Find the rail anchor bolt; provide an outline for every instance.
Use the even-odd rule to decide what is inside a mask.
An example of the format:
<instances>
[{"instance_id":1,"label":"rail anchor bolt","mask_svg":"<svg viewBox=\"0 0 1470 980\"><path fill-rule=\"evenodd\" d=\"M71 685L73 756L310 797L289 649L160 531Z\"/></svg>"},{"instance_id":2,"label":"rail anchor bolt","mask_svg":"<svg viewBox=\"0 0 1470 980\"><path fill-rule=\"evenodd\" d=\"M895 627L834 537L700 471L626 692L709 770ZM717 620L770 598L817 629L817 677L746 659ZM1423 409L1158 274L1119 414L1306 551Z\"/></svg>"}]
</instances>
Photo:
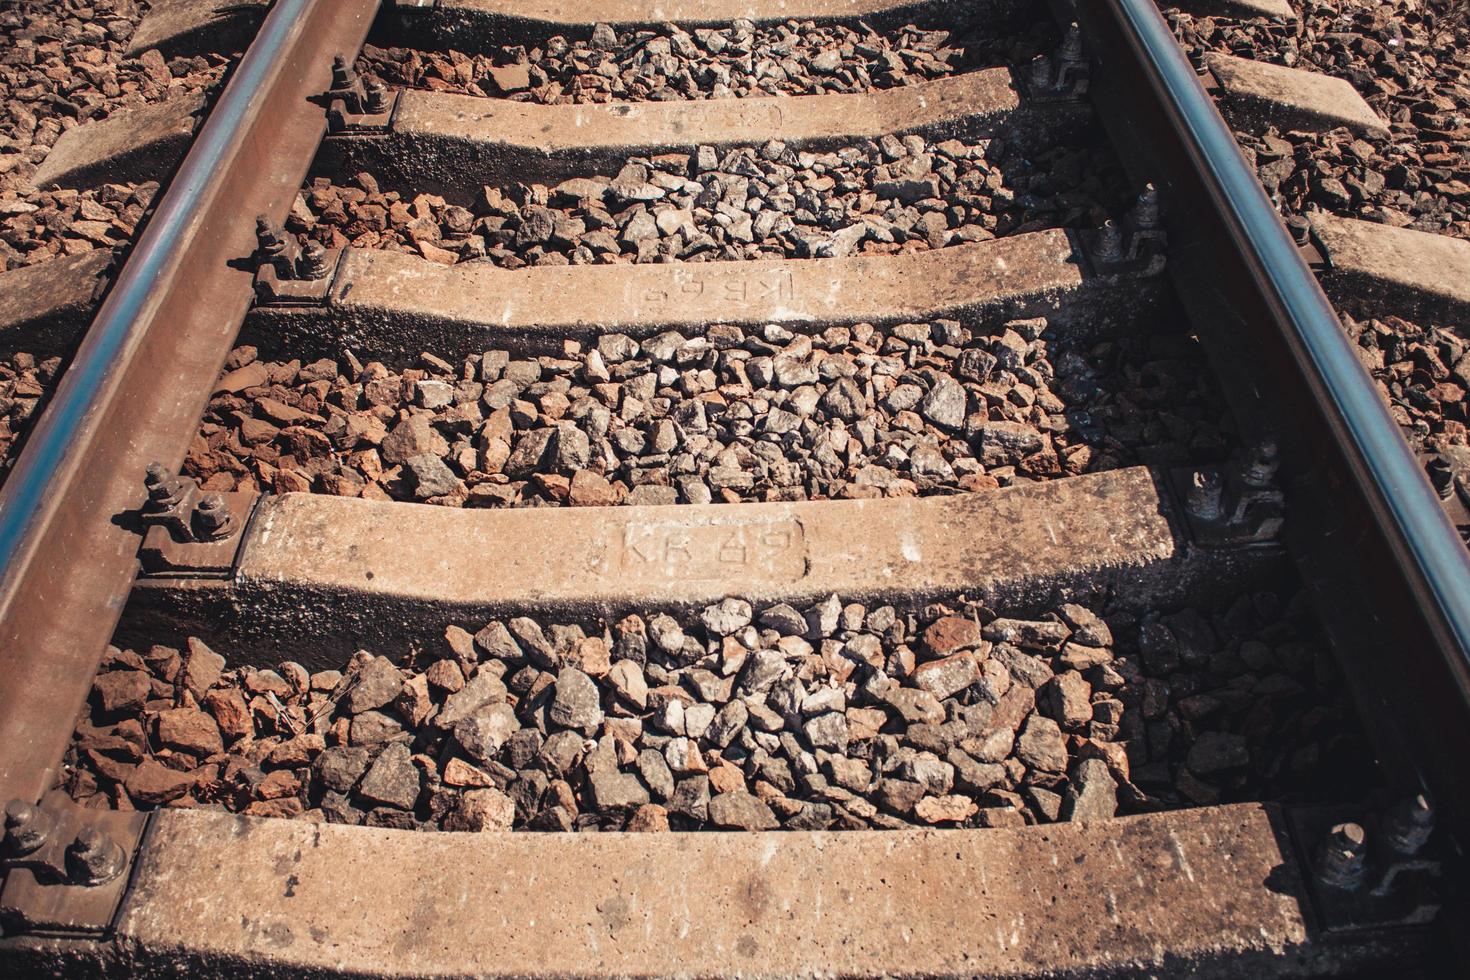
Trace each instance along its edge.
<instances>
[{"instance_id":1,"label":"rail anchor bolt","mask_svg":"<svg viewBox=\"0 0 1470 980\"><path fill-rule=\"evenodd\" d=\"M1138 196L1135 205L1130 214L1131 224L1135 230L1151 230L1159 227L1161 216L1160 196L1156 187L1153 183L1148 183Z\"/></svg>"},{"instance_id":2,"label":"rail anchor bolt","mask_svg":"<svg viewBox=\"0 0 1470 980\"><path fill-rule=\"evenodd\" d=\"M1223 480L1218 472L1202 470L1194 473L1191 479L1186 503L1189 513L1200 520L1209 521L1218 521L1223 513L1222 501L1223 487Z\"/></svg>"},{"instance_id":3,"label":"rail anchor bolt","mask_svg":"<svg viewBox=\"0 0 1470 980\"><path fill-rule=\"evenodd\" d=\"M339 53L334 58L331 88L328 93L329 98L334 100L339 99L343 101L348 111L355 114L362 112L364 100L364 90L361 79L356 72L346 54Z\"/></svg>"},{"instance_id":4,"label":"rail anchor bolt","mask_svg":"<svg viewBox=\"0 0 1470 980\"><path fill-rule=\"evenodd\" d=\"M52 830L53 820L45 810L38 806L20 799L15 799L6 804L3 845L3 857L21 857L35 852L45 845Z\"/></svg>"},{"instance_id":5,"label":"rail anchor bolt","mask_svg":"<svg viewBox=\"0 0 1470 980\"><path fill-rule=\"evenodd\" d=\"M1123 257L1123 237L1121 229L1112 221L1108 219L1099 230L1097 242L1096 255L1098 262L1105 265L1120 262Z\"/></svg>"},{"instance_id":6,"label":"rail anchor bolt","mask_svg":"<svg viewBox=\"0 0 1470 980\"><path fill-rule=\"evenodd\" d=\"M127 854L104 830L94 826L87 826L80 830L66 852L67 873L74 883L86 886L97 886L112 880L120 875L127 866Z\"/></svg>"},{"instance_id":7,"label":"rail anchor bolt","mask_svg":"<svg viewBox=\"0 0 1470 980\"><path fill-rule=\"evenodd\" d=\"M302 248L299 266L300 278L309 281L317 281L327 278L331 270L326 248L319 242L314 240L309 242Z\"/></svg>"},{"instance_id":8,"label":"rail anchor bolt","mask_svg":"<svg viewBox=\"0 0 1470 980\"><path fill-rule=\"evenodd\" d=\"M216 541L225 539L235 532L235 522L224 497L216 492L202 497L196 505L193 516L193 530L200 541Z\"/></svg>"},{"instance_id":9,"label":"rail anchor bolt","mask_svg":"<svg viewBox=\"0 0 1470 980\"><path fill-rule=\"evenodd\" d=\"M1343 890L1355 890L1362 885L1366 870L1367 838L1364 829L1356 823L1344 823L1333 826L1319 849L1316 873L1320 881L1331 887Z\"/></svg>"},{"instance_id":10,"label":"rail anchor bolt","mask_svg":"<svg viewBox=\"0 0 1470 980\"><path fill-rule=\"evenodd\" d=\"M1411 857L1417 854L1428 841L1433 832L1435 824L1435 814L1432 806L1424 794L1418 794L1410 798L1401 801L1388 812L1384 821L1385 841L1394 852L1406 857Z\"/></svg>"},{"instance_id":11,"label":"rail anchor bolt","mask_svg":"<svg viewBox=\"0 0 1470 980\"><path fill-rule=\"evenodd\" d=\"M169 471L159 461L149 464L146 473L145 482L150 502L156 510L166 510L179 505L185 494L185 487L182 481L170 475Z\"/></svg>"},{"instance_id":12,"label":"rail anchor bolt","mask_svg":"<svg viewBox=\"0 0 1470 980\"><path fill-rule=\"evenodd\" d=\"M257 253L256 258L260 263L270 265L279 279L290 280L295 279L299 255L299 248L294 238L287 235L283 227L275 223L266 215L261 214L256 218Z\"/></svg>"}]
</instances>

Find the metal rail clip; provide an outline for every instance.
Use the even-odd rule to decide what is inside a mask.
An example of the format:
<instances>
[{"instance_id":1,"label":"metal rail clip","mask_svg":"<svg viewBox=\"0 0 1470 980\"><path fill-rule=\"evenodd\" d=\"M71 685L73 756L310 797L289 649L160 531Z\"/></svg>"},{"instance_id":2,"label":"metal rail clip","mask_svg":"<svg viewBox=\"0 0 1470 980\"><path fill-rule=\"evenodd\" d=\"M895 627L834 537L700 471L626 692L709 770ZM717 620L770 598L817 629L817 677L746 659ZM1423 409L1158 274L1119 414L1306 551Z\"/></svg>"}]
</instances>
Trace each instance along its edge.
<instances>
[{"instance_id":1,"label":"metal rail clip","mask_svg":"<svg viewBox=\"0 0 1470 980\"><path fill-rule=\"evenodd\" d=\"M1264 440L1231 464L1225 466L1182 469L1172 473L1176 491L1185 504L1184 510L1191 533L1198 545L1223 547L1270 543L1278 536L1285 517L1284 495L1275 479L1278 466L1278 449L1274 442Z\"/></svg>"},{"instance_id":2,"label":"metal rail clip","mask_svg":"<svg viewBox=\"0 0 1470 980\"><path fill-rule=\"evenodd\" d=\"M358 75L347 55L339 54L334 58L332 87L328 92L328 132L332 135L344 135L385 132L389 128L399 95L398 91L390 92L383 82L375 78L364 79Z\"/></svg>"},{"instance_id":3,"label":"metal rail clip","mask_svg":"<svg viewBox=\"0 0 1470 980\"><path fill-rule=\"evenodd\" d=\"M264 214L257 217L257 237L255 289L257 306L322 306L327 304L336 270L346 250L327 249L317 241L310 241L303 247L278 224Z\"/></svg>"},{"instance_id":4,"label":"metal rail clip","mask_svg":"<svg viewBox=\"0 0 1470 980\"><path fill-rule=\"evenodd\" d=\"M1053 55L1039 55L1032 61L1026 81L1026 94L1034 101L1048 103L1081 100L1087 93L1090 76L1090 65L1084 54L1080 26L1074 22L1069 25L1062 43Z\"/></svg>"},{"instance_id":5,"label":"metal rail clip","mask_svg":"<svg viewBox=\"0 0 1470 980\"><path fill-rule=\"evenodd\" d=\"M155 463L148 467L146 482L149 498L139 516L146 529L139 556L146 574L155 577L224 578L231 573L241 540L257 499L254 494L237 492L221 493L203 491L191 477L172 477L163 464Z\"/></svg>"},{"instance_id":6,"label":"metal rail clip","mask_svg":"<svg viewBox=\"0 0 1470 980\"><path fill-rule=\"evenodd\" d=\"M1427 796L1420 794L1400 801L1381 814L1334 807L1295 808L1287 812L1292 832L1312 871L1308 884L1322 928L1331 933L1425 924L1433 920L1441 905L1442 865L1429 846L1437 817Z\"/></svg>"},{"instance_id":7,"label":"metal rail clip","mask_svg":"<svg viewBox=\"0 0 1470 980\"><path fill-rule=\"evenodd\" d=\"M1167 263L1167 235L1163 227L1160 200L1156 187L1150 182L1139 195L1134 206L1119 224L1108 220L1101 229L1078 231L1084 253L1096 274L1135 278L1153 277L1162 273Z\"/></svg>"},{"instance_id":8,"label":"metal rail clip","mask_svg":"<svg viewBox=\"0 0 1470 980\"><path fill-rule=\"evenodd\" d=\"M54 792L39 804L14 799L5 806L3 842L0 846L0 866L7 872L0 896L0 912L6 931L68 936L88 936L104 934L126 889L129 869L147 822L145 813L91 809L78 806L63 793Z\"/></svg>"}]
</instances>

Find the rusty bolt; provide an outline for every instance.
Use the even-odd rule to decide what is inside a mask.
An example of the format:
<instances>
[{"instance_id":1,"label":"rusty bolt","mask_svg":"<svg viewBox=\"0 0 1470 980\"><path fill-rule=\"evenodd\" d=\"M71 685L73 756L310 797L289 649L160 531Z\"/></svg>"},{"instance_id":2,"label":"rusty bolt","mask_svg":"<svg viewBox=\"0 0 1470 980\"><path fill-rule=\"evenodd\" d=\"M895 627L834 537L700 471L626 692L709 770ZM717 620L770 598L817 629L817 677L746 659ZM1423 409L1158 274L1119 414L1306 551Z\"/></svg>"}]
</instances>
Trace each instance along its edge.
<instances>
[{"instance_id":1,"label":"rusty bolt","mask_svg":"<svg viewBox=\"0 0 1470 980\"><path fill-rule=\"evenodd\" d=\"M1423 793L1402 801L1390 810L1385 821L1385 838L1389 847L1397 853L1406 856L1413 856L1423 848L1434 830L1435 814L1432 806Z\"/></svg>"},{"instance_id":2,"label":"rusty bolt","mask_svg":"<svg viewBox=\"0 0 1470 980\"><path fill-rule=\"evenodd\" d=\"M184 485L180 480L170 475L168 469L159 462L154 462L148 466L145 477L145 482L150 500L157 509L167 509L177 505L184 495Z\"/></svg>"},{"instance_id":3,"label":"rusty bolt","mask_svg":"<svg viewBox=\"0 0 1470 980\"><path fill-rule=\"evenodd\" d=\"M224 497L216 492L203 496L197 503L194 512L194 528L201 540L208 541L222 540L234 532L234 520Z\"/></svg>"},{"instance_id":4,"label":"rusty bolt","mask_svg":"<svg viewBox=\"0 0 1470 980\"><path fill-rule=\"evenodd\" d=\"M1033 60L1031 66L1031 84L1033 89L1039 92L1051 89L1053 85L1051 59L1043 54Z\"/></svg>"},{"instance_id":5,"label":"rusty bolt","mask_svg":"<svg viewBox=\"0 0 1470 980\"><path fill-rule=\"evenodd\" d=\"M86 826L79 831L66 853L68 870L74 883L90 886L101 885L119 876L127 866L127 854L104 830L95 826Z\"/></svg>"},{"instance_id":6,"label":"rusty bolt","mask_svg":"<svg viewBox=\"0 0 1470 980\"><path fill-rule=\"evenodd\" d=\"M270 217L264 214L256 216L256 234L258 245L263 249L268 249L279 241L281 236Z\"/></svg>"},{"instance_id":7,"label":"rusty bolt","mask_svg":"<svg viewBox=\"0 0 1470 980\"><path fill-rule=\"evenodd\" d=\"M1344 823L1333 826L1324 840L1318 856L1317 876L1324 883L1332 887L1345 890L1353 890L1361 885L1366 868L1367 845L1365 829L1355 823Z\"/></svg>"},{"instance_id":8,"label":"rusty bolt","mask_svg":"<svg viewBox=\"0 0 1470 980\"><path fill-rule=\"evenodd\" d=\"M40 807L20 799L13 799L5 806L5 828L4 841L6 854L13 856L22 856L36 851L46 843L51 827L51 822L44 810Z\"/></svg>"},{"instance_id":9,"label":"rusty bolt","mask_svg":"<svg viewBox=\"0 0 1470 980\"><path fill-rule=\"evenodd\" d=\"M332 75L332 89L336 91L351 88L356 82L356 74L346 54L340 53L334 56Z\"/></svg>"},{"instance_id":10,"label":"rusty bolt","mask_svg":"<svg viewBox=\"0 0 1470 980\"><path fill-rule=\"evenodd\" d=\"M1192 475L1187 497L1186 505L1190 514L1202 520L1209 521L1218 520L1222 514L1222 500L1223 482L1218 472L1201 470Z\"/></svg>"},{"instance_id":11,"label":"rusty bolt","mask_svg":"<svg viewBox=\"0 0 1470 980\"><path fill-rule=\"evenodd\" d=\"M1098 232L1097 257L1100 262L1107 263L1121 261L1123 253L1122 232L1113 221L1107 220Z\"/></svg>"},{"instance_id":12,"label":"rusty bolt","mask_svg":"<svg viewBox=\"0 0 1470 980\"><path fill-rule=\"evenodd\" d=\"M1302 215L1291 215L1283 220L1295 243L1299 248L1310 244L1310 233L1311 227L1309 219Z\"/></svg>"},{"instance_id":13,"label":"rusty bolt","mask_svg":"<svg viewBox=\"0 0 1470 980\"><path fill-rule=\"evenodd\" d=\"M256 217L256 233L258 248L263 254L270 255L279 254L287 245L284 229L271 220L267 215L261 214Z\"/></svg>"},{"instance_id":14,"label":"rusty bolt","mask_svg":"<svg viewBox=\"0 0 1470 980\"><path fill-rule=\"evenodd\" d=\"M1065 63L1069 62L1074 63L1081 61L1083 54L1082 37L1079 24L1074 21L1068 27L1059 51L1059 60Z\"/></svg>"},{"instance_id":15,"label":"rusty bolt","mask_svg":"<svg viewBox=\"0 0 1470 980\"><path fill-rule=\"evenodd\" d=\"M298 265L301 277L305 280L315 281L325 279L331 271L331 267L327 257L327 249L319 242L314 240L309 242L303 247Z\"/></svg>"},{"instance_id":16,"label":"rusty bolt","mask_svg":"<svg viewBox=\"0 0 1470 980\"><path fill-rule=\"evenodd\" d=\"M1255 445L1250 456L1243 465L1241 471L1241 478L1247 485L1258 488L1269 486L1273 481L1279 464L1277 446L1273 441L1265 440Z\"/></svg>"},{"instance_id":17,"label":"rusty bolt","mask_svg":"<svg viewBox=\"0 0 1470 980\"><path fill-rule=\"evenodd\" d=\"M1150 182L1138 196L1132 215L1133 224L1137 229L1153 229L1159 225L1160 217L1160 200L1156 186Z\"/></svg>"},{"instance_id":18,"label":"rusty bolt","mask_svg":"<svg viewBox=\"0 0 1470 980\"><path fill-rule=\"evenodd\" d=\"M1455 473L1449 460L1441 455L1435 455L1428 460L1425 466L1426 473L1438 496L1443 500L1449 500L1455 492Z\"/></svg>"},{"instance_id":19,"label":"rusty bolt","mask_svg":"<svg viewBox=\"0 0 1470 980\"><path fill-rule=\"evenodd\" d=\"M388 112L389 106L389 96L387 87L382 81L376 78L369 78L365 84L365 100L364 107L366 113L376 115Z\"/></svg>"}]
</instances>

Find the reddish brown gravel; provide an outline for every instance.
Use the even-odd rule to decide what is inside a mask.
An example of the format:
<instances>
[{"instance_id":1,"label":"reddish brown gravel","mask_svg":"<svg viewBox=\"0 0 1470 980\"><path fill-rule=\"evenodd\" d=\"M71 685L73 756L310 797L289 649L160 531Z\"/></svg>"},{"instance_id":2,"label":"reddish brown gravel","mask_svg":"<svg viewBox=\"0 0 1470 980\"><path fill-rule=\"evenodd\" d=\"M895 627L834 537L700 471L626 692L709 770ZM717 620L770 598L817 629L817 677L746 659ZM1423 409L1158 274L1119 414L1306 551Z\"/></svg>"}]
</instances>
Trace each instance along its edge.
<instances>
[{"instance_id":1,"label":"reddish brown gravel","mask_svg":"<svg viewBox=\"0 0 1470 980\"><path fill-rule=\"evenodd\" d=\"M1137 335L1081 346L1051 339L1045 320L1012 322L995 336L976 336L953 321L901 325L882 332L862 324L805 337L771 325L757 332L716 325L700 338L672 332L642 341L611 334L585 350L570 342L563 356L520 360L495 350L453 366L427 353L407 371L352 360L261 364L248 347L234 352L183 468L211 490L307 491L465 506L591 505L929 495L1049 479L1143 462L1165 464L1217 459L1227 451L1230 425L1193 340L1168 333Z\"/></svg>"},{"instance_id":2,"label":"reddish brown gravel","mask_svg":"<svg viewBox=\"0 0 1470 980\"><path fill-rule=\"evenodd\" d=\"M522 617L448 630L439 649L414 652L404 664L362 650L339 670L232 668L203 642L109 652L63 769L64 788L89 805L124 808L212 806L249 814L422 830L727 830L896 828L914 824L988 827L1107 817L1198 804L1360 791L1374 778L1332 665L1297 603L1258 593L1213 612L1191 609L1140 619L1065 605L1037 619L1008 618L965 600L907 611L828 599L804 610L727 599L696 614L629 616L616 622L555 624Z\"/></svg>"},{"instance_id":3,"label":"reddish brown gravel","mask_svg":"<svg viewBox=\"0 0 1470 980\"><path fill-rule=\"evenodd\" d=\"M650 159L633 157L617 174L575 178L551 188L540 184L482 188L468 209L436 196L381 188L373 174L359 174L346 186L321 177L304 189L288 221L289 229L332 248L353 246L412 252L436 262L487 261L510 270L530 265L828 257L918 251L1052 227L1096 227L1128 205L1128 183L1109 148L1055 147L1030 156L1011 151L1003 141L929 143L917 136L885 137L829 153L805 154L776 141L717 154L712 147Z\"/></svg>"},{"instance_id":4,"label":"reddish brown gravel","mask_svg":"<svg viewBox=\"0 0 1470 980\"><path fill-rule=\"evenodd\" d=\"M35 192L0 201L0 272L102 248L117 248L126 245L133 237L158 188L156 181L140 184L105 184L98 188L85 190L63 189Z\"/></svg>"},{"instance_id":5,"label":"reddish brown gravel","mask_svg":"<svg viewBox=\"0 0 1470 980\"><path fill-rule=\"evenodd\" d=\"M160 101L182 93L207 91L220 81L228 59L215 55L166 61L156 50L126 59L122 52L148 5L126 0L66 0L46 3L0 3L0 102L5 106L0 121L0 190L21 187L61 132L87 121L103 118L123 108Z\"/></svg>"},{"instance_id":6,"label":"reddish brown gravel","mask_svg":"<svg viewBox=\"0 0 1470 980\"><path fill-rule=\"evenodd\" d=\"M1289 214L1320 208L1340 214L1463 237L1470 233L1470 43L1463 21L1447 16L1455 3L1396 0L1368 4L1308 1L1294 4L1302 17L1296 26L1170 14L1187 50L1212 50L1345 78L1391 126L1389 140L1363 140L1343 131L1320 135L1271 132L1263 138L1242 135L1242 144L1253 151L1263 180Z\"/></svg>"},{"instance_id":7,"label":"reddish brown gravel","mask_svg":"<svg viewBox=\"0 0 1470 980\"><path fill-rule=\"evenodd\" d=\"M478 55L452 50L440 52L365 46L357 70L394 85L549 104L645 101L863 92L926 81L984 65L1024 63L1057 43L1055 26L1048 17L1001 37L987 31L964 32L912 25L891 31L794 21L768 28L737 21L728 29L684 31L676 26L618 32L604 25L584 37L554 37L540 47L502 46Z\"/></svg>"},{"instance_id":8,"label":"reddish brown gravel","mask_svg":"<svg viewBox=\"0 0 1470 980\"><path fill-rule=\"evenodd\" d=\"M16 453L31 422L53 390L61 369L61 358L53 357L38 361L32 354L17 353L0 361L0 487L4 484L11 471Z\"/></svg>"},{"instance_id":9,"label":"reddish brown gravel","mask_svg":"<svg viewBox=\"0 0 1470 980\"><path fill-rule=\"evenodd\" d=\"M62 132L129 107L157 102L181 94L211 91L221 81L230 59L215 55L167 60L154 50L132 59L122 55L148 4L122 0L68 0L52 3L0 2L0 192L0 272L80 252L128 243L158 186L154 183L39 192L30 179Z\"/></svg>"}]
</instances>

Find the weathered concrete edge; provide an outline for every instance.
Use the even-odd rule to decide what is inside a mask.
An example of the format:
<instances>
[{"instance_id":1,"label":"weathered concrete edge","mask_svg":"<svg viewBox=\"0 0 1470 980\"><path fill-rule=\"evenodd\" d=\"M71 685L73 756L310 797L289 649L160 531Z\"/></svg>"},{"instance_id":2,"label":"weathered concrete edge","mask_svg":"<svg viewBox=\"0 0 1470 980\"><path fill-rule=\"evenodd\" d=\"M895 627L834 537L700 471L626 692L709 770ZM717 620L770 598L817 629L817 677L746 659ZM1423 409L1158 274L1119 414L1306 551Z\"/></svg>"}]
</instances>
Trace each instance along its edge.
<instances>
[{"instance_id":1,"label":"weathered concrete edge","mask_svg":"<svg viewBox=\"0 0 1470 980\"><path fill-rule=\"evenodd\" d=\"M335 357L348 348L360 356L396 362L429 349L448 359L499 347L519 353L560 353L563 340L586 341L613 331L644 337L671 329L701 334L711 323L756 326L774 322L803 333L861 321L882 325L954 317L983 330L1019 317L1048 316L1054 329L1076 338L1101 336L1154 320L1173 302L1162 278L1133 279L1091 275L1067 231L1052 230L898 256L536 268L509 271L482 264L443 266L407 254L352 249L340 265L328 307L254 307L240 337L266 355ZM697 284L705 298L690 294ZM880 278L888 285L863 284Z\"/></svg>"},{"instance_id":2,"label":"weathered concrete edge","mask_svg":"<svg viewBox=\"0 0 1470 980\"><path fill-rule=\"evenodd\" d=\"M1009 69L993 68L893 89L865 93L691 101L549 106L446 93L404 89L387 132L329 136L313 166L313 174L330 175L369 170L386 186L429 190L463 204L481 187L515 180L555 183L574 177L617 172L630 157L692 151L703 144L721 151L780 139L800 151L821 152L885 135L921 135L931 140L1004 138L1020 151L1079 140L1094 123L1086 102L1037 104L1021 97Z\"/></svg>"},{"instance_id":3,"label":"weathered concrete edge","mask_svg":"<svg viewBox=\"0 0 1470 980\"><path fill-rule=\"evenodd\" d=\"M1470 243L1443 235L1346 218L1318 212L1309 215L1313 240L1327 261L1318 278L1335 303L1358 315L1392 314L1413 319L1424 319L1458 327L1462 334L1470 335Z\"/></svg>"},{"instance_id":4,"label":"weathered concrete edge","mask_svg":"<svg viewBox=\"0 0 1470 980\"><path fill-rule=\"evenodd\" d=\"M0 273L0 352L26 351L41 356L70 355L81 340L95 310L97 295L116 257L113 249L97 249L89 252L64 257Z\"/></svg>"},{"instance_id":5,"label":"weathered concrete edge","mask_svg":"<svg viewBox=\"0 0 1470 980\"><path fill-rule=\"evenodd\" d=\"M59 186L79 187L106 181L134 181L157 180L175 167L187 151L206 101L201 94L184 94L159 103L139 106L121 111L100 120L74 127L60 136L34 175L34 186L44 188Z\"/></svg>"},{"instance_id":6,"label":"weathered concrete edge","mask_svg":"<svg viewBox=\"0 0 1470 980\"><path fill-rule=\"evenodd\" d=\"M98 950L104 971L115 975L308 976L742 976L855 975L1089 978L1117 976L1282 977L1335 972L1351 959L1366 967L1392 953L1371 936L1323 943L1310 928L1303 876L1279 811L1254 803L1081 823L994 830L736 834L429 834L232 816L215 810L158 811L111 949Z\"/></svg>"},{"instance_id":7,"label":"weathered concrete edge","mask_svg":"<svg viewBox=\"0 0 1470 980\"><path fill-rule=\"evenodd\" d=\"M296 493L263 501L241 550L233 584L141 579L118 636L201 636L236 659L272 664L284 654L325 670L360 646L400 657L412 642L436 645L451 622L476 630L491 617L535 613L587 620L663 610L693 610L732 593L759 602L814 602L836 592L846 600L913 604L962 594L1017 613L1038 611L1064 601L1097 602L1137 610L1203 602L1275 584L1285 568L1276 549L1197 549L1179 532L1163 475L1138 467L944 498L557 509L466 510Z\"/></svg>"},{"instance_id":8,"label":"weathered concrete edge","mask_svg":"<svg viewBox=\"0 0 1470 980\"><path fill-rule=\"evenodd\" d=\"M1237 127L1259 129L1272 124L1284 129L1321 132L1344 126L1360 134L1383 138L1391 135L1388 126L1349 83L1334 76L1216 53L1206 55L1206 63L1219 82L1220 95L1217 99L1223 114Z\"/></svg>"},{"instance_id":9,"label":"weathered concrete edge","mask_svg":"<svg viewBox=\"0 0 1470 980\"><path fill-rule=\"evenodd\" d=\"M1269 18L1284 23L1293 23L1298 19L1295 11L1287 0L1181 0L1173 5L1186 12L1198 16L1259 17Z\"/></svg>"},{"instance_id":10,"label":"weathered concrete edge","mask_svg":"<svg viewBox=\"0 0 1470 980\"><path fill-rule=\"evenodd\" d=\"M127 55L133 58L154 47L167 57L190 56L210 52L231 52L243 49L259 28L272 0L155 0L130 40Z\"/></svg>"}]
</instances>

